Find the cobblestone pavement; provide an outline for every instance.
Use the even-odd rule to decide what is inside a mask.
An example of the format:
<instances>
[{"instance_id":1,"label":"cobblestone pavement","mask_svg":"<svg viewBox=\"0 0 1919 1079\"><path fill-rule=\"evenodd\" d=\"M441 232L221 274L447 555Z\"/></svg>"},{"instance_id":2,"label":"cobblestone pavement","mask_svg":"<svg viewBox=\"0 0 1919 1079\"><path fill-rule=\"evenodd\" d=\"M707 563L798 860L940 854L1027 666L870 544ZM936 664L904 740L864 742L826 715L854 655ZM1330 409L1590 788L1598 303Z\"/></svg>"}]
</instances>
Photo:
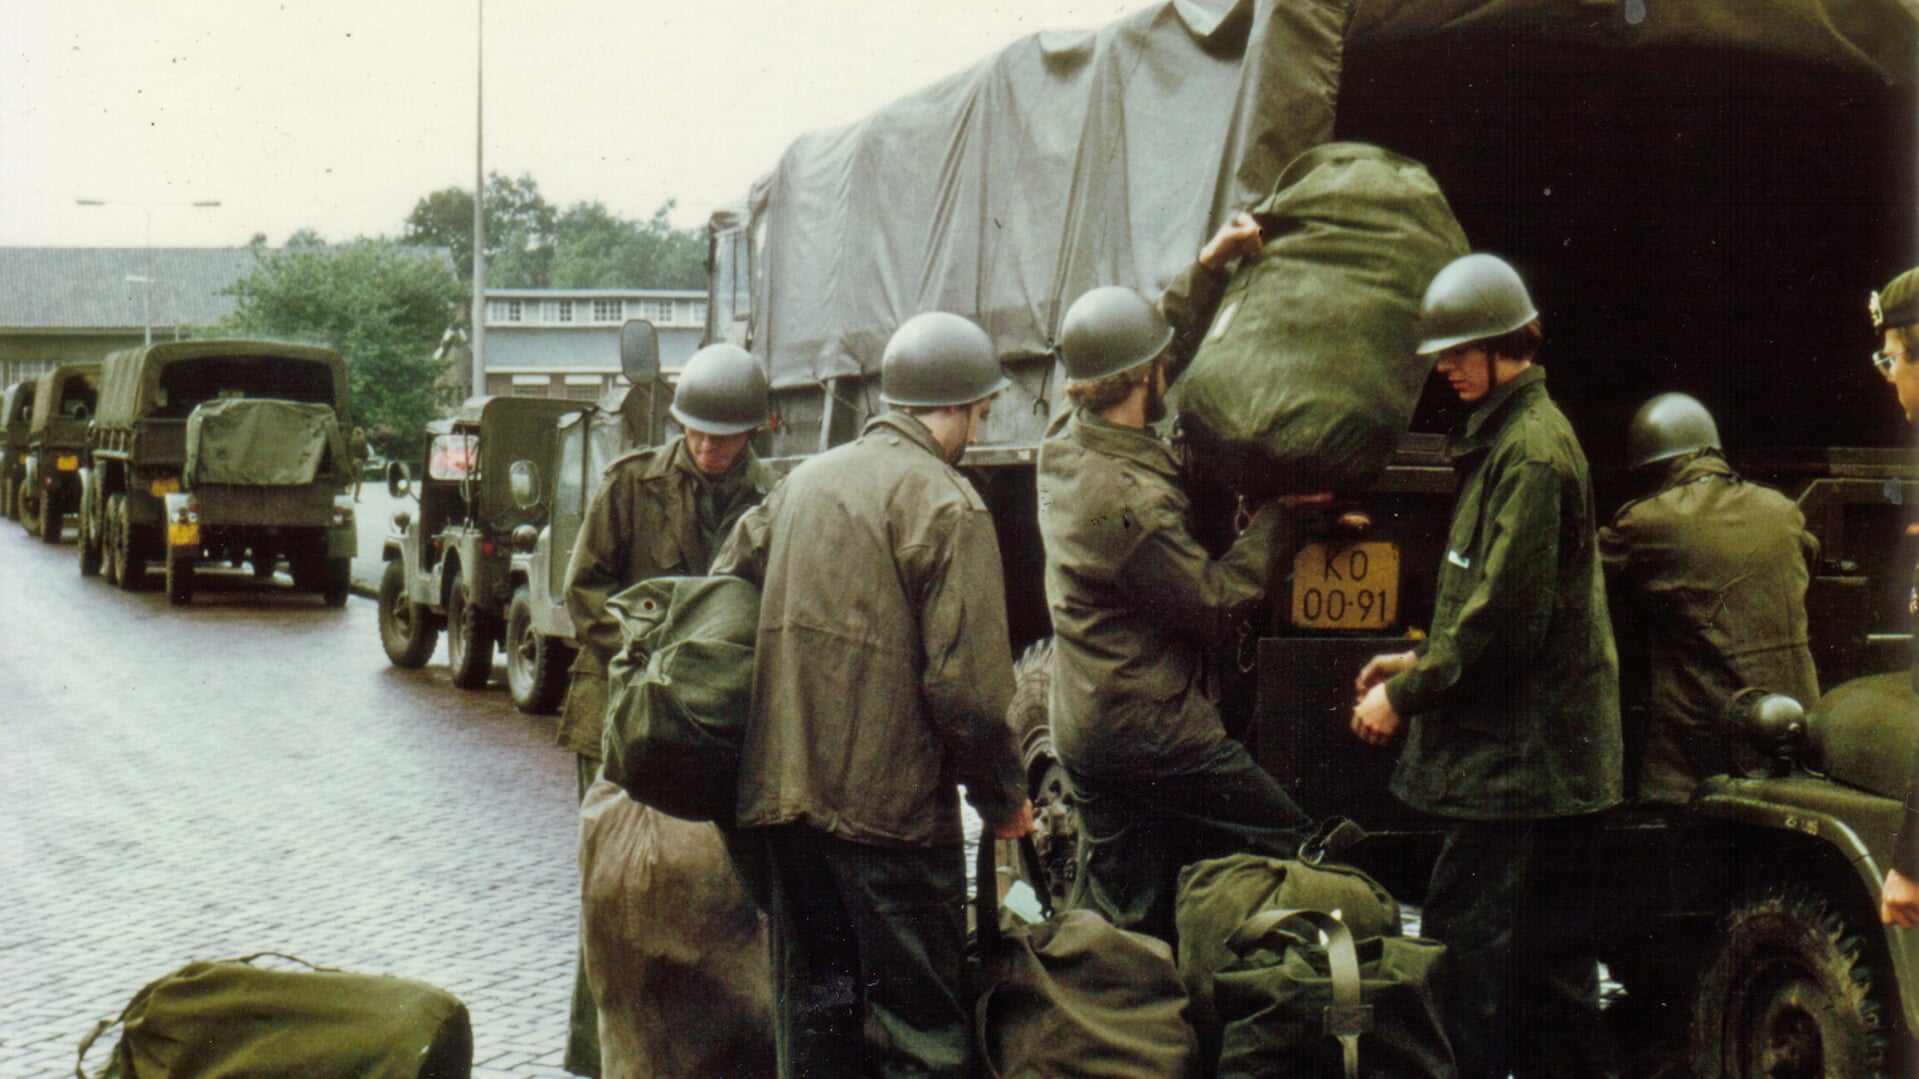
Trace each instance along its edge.
<instances>
[{"instance_id":1,"label":"cobblestone pavement","mask_svg":"<svg viewBox=\"0 0 1919 1079\"><path fill-rule=\"evenodd\" d=\"M343 611L238 573L205 579L190 608L170 608L157 590L128 594L77 575L72 541L52 548L0 521L0 1079L72 1075L77 1042L96 1020L115 1015L141 986L186 962L276 949L328 966L426 980L459 996L473 1013L476 1076L560 1076L577 911L573 762L551 742L551 721L521 716L501 688L466 694L449 686L443 655L421 673L391 669L378 644L373 603L356 597ZM378 523L362 527L376 556ZM103 1064L107 1046L96 1046L88 1063Z\"/></svg>"}]
</instances>

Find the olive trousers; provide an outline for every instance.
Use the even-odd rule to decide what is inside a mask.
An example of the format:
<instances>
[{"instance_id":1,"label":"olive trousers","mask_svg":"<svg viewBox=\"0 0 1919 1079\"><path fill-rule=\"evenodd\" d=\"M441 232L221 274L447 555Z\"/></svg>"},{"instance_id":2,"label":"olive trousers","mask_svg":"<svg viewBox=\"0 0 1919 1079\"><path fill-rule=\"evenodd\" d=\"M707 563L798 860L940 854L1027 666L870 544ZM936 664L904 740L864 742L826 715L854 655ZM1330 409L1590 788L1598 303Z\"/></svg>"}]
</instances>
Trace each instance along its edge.
<instances>
[{"instance_id":1,"label":"olive trousers","mask_svg":"<svg viewBox=\"0 0 1919 1079\"><path fill-rule=\"evenodd\" d=\"M576 968L569 1020L568 1038L563 1058L563 1067L572 1074L597 1079L601 1072L597 1005L584 970L584 930L582 926L580 946L576 950ZM576 753L577 798L583 802L585 792L597 778L601 761Z\"/></svg>"},{"instance_id":2,"label":"olive trousers","mask_svg":"<svg viewBox=\"0 0 1919 1079\"><path fill-rule=\"evenodd\" d=\"M801 823L762 829L771 878L770 935L777 1001L776 1047L781 1079L854 1079L858 1077L965 1079L971 1075L973 1044L969 1019L971 995L965 982L965 879L963 846L955 844L909 849L880 847L835 838Z\"/></svg>"}]
</instances>

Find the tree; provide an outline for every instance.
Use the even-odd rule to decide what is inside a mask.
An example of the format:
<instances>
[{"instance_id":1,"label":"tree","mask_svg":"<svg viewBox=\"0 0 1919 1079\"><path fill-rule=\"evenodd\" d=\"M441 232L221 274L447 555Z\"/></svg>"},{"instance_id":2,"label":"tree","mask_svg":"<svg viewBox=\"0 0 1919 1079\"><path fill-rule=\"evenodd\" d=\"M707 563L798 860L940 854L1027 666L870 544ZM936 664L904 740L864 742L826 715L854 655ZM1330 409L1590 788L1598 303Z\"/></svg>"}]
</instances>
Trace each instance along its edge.
<instances>
[{"instance_id":1,"label":"tree","mask_svg":"<svg viewBox=\"0 0 1919 1079\"><path fill-rule=\"evenodd\" d=\"M466 297L453 269L440 256L388 240L362 238L338 247L286 249L278 253L259 252L255 269L224 291L238 300L237 310L222 320L219 329L225 335L309 342L333 348L347 360L351 414L381 453L391 456L417 448L427 422L439 415L448 395L443 382L444 366L432 353Z\"/></svg>"},{"instance_id":2,"label":"tree","mask_svg":"<svg viewBox=\"0 0 1919 1079\"><path fill-rule=\"evenodd\" d=\"M642 224L615 216L599 202L578 202L563 213L557 223L558 240L551 265L551 288L701 288L705 282L705 243L698 230L672 228L667 218L676 203L669 200Z\"/></svg>"},{"instance_id":3,"label":"tree","mask_svg":"<svg viewBox=\"0 0 1919 1079\"><path fill-rule=\"evenodd\" d=\"M486 195L486 241L488 286L500 288L548 288L548 270L553 254L557 213L544 199L530 174L511 179L495 173L488 176ZM421 198L407 218L402 240L409 244L445 247L452 253L454 268L462 280L471 283L473 244L473 196L462 188L446 188Z\"/></svg>"}]
</instances>

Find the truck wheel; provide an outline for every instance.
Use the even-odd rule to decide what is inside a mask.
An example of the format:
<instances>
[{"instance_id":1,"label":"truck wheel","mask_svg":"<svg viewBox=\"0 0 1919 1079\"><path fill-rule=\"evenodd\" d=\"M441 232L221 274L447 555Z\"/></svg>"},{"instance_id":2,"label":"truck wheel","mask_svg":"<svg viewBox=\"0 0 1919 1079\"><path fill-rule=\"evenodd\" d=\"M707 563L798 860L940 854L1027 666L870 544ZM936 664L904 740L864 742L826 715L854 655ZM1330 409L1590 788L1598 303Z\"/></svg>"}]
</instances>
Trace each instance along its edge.
<instances>
[{"instance_id":1,"label":"truck wheel","mask_svg":"<svg viewBox=\"0 0 1919 1079\"><path fill-rule=\"evenodd\" d=\"M344 557L326 558L322 572L321 594L326 607L339 608L345 605L350 594L351 576L350 559Z\"/></svg>"},{"instance_id":2,"label":"truck wheel","mask_svg":"<svg viewBox=\"0 0 1919 1079\"><path fill-rule=\"evenodd\" d=\"M19 516L16 497L16 485L9 479L0 478L0 517L17 520Z\"/></svg>"},{"instance_id":3,"label":"truck wheel","mask_svg":"<svg viewBox=\"0 0 1919 1079\"><path fill-rule=\"evenodd\" d=\"M1873 997L1875 971L1866 956L1864 937L1825 901L1800 892L1777 891L1760 895L1737 906L1727 920L1722 942L1702 976L1691 1011L1692 1074L1698 1079L1872 1079L1883 1074L1885 1047L1878 1003Z\"/></svg>"},{"instance_id":4,"label":"truck wheel","mask_svg":"<svg viewBox=\"0 0 1919 1079\"><path fill-rule=\"evenodd\" d=\"M76 544L80 575L84 577L97 576L102 569L103 553L99 524L87 511L84 495L78 513Z\"/></svg>"},{"instance_id":5,"label":"truck wheel","mask_svg":"<svg viewBox=\"0 0 1919 1079\"><path fill-rule=\"evenodd\" d=\"M269 579L273 577L277 569L278 557L277 553L270 550L262 550L256 549L249 551L249 561L252 575L257 579Z\"/></svg>"},{"instance_id":6,"label":"truck wheel","mask_svg":"<svg viewBox=\"0 0 1919 1079\"><path fill-rule=\"evenodd\" d=\"M31 534L38 527L39 515L38 502L34 495L31 482L23 478L16 487L13 507L15 520L19 521L22 527Z\"/></svg>"},{"instance_id":7,"label":"truck wheel","mask_svg":"<svg viewBox=\"0 0 1919 1079\"><path fill-rule=\"evenodd\" d=\"M452 682L457 688L476 689L484 687L491 678L495 640L494 628L485 613L471 603L463 580L456 580L452 585L446 605L447 638Z\"/></svg>"},{"instance_id":8,"label":"truck wheel","mask_svg":"<svg viewBox=\"0 0 1919 1079\"><path fill-rule=\"evenodd\" d=\"M175 606L184 606L191 602L194 590L195 558L191 553L169 549L165 561L165 588L169 603Z\"/></svg>"},{"instance_id":9,"label":"truck wheel","mask_svg":"<svg viewBox=\"0 0 1919 1079\"><path fill-rule=\"evenodd\" d=\"M568 671L574 652L558 640L539 633L532 623L532 607L529 590L523 585L516 589L509 603L505 626L508 685L515 706L526 714L551 714L557 710L568 689Z\"/></svg>"},{"instance_id":10,"label":"truck wheel","mask_svg":"<svg viewBox=\"0 0 1919 1079\"><path fill-rule=\"evenodd\" d=\"M43 542L50 544L58 544L62 537L64 522L64 506L52 490L42 493L38 501L40 508L38 533Z\"/></svg>"},{"instance_id":11,"label":"truck wheel","mask_svg":"<svg viewBox=\"0 0 1919 1079\"><path fill-rule=\"evenodd\" d=\"M387 563L382 574L378 598L378 621L383 648L392 664L403 669L418 670L428 662L437 644L438 629L429 610L406 597L404 565L397 559Z\"/></svg>"}]
</instances>

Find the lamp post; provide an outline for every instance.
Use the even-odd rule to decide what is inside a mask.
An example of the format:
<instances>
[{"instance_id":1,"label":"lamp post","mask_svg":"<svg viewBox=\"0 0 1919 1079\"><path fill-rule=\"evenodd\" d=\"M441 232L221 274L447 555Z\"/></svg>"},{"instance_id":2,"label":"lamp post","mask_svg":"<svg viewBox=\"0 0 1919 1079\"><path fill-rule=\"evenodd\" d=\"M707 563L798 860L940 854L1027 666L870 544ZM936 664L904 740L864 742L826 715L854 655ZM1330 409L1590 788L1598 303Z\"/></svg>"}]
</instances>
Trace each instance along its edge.
<instances>
[{"instance_id":1,"label":"lamp post","mask_svg":"<svg viewBox=\"0 0 1919 1079\"><path fill-rule=\"evenodd\" d=\"M161 204L147 204L125 201L81 198L76 200L76 205L94 207L113 205L126 206L142 209L145 219L144 240L146 272L144 276L128 275L126 279L129 283L138 282L143 283L143 316L145 324L145 344L152 345L151 292L154 279L153 254L151 227L153 212L158 209L178 207L211 208L222 206L221 200L202 200Z\"/></svg>"}]
</instances>

